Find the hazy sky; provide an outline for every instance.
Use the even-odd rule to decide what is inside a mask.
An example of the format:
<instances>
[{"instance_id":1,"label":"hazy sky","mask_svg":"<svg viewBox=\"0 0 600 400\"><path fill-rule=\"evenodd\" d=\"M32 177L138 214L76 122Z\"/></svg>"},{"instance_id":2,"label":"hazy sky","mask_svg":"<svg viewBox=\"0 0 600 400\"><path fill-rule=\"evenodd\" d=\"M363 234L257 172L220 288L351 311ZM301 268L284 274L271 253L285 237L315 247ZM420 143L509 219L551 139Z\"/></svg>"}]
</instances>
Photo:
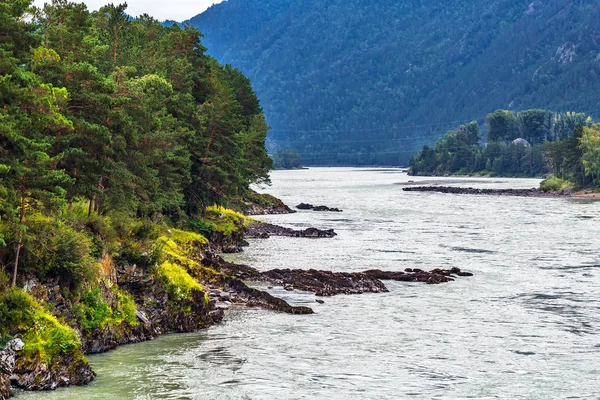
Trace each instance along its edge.
<instances>
[{"instance_id":1,"label":"hazy sky","mask_svg":"<svg viewBox=\"0 0 600 400\"><path fill-rule=\"evenodd\" d=\"M165 1L155 0L112 0L107 1L99 0L83 0L87 5L90 10L96 10L103 5L111 3L117 4L127 2L128 6L128 14L135 16L146 13L162 21L168 19L179 21L186 20L204 11L213 4L221 2L223 0L169 0ZM39 7L50 0L35 0L34 4ZM75 2L81 2L81 0L71 0Z\"/></svg>"}]
</instances>

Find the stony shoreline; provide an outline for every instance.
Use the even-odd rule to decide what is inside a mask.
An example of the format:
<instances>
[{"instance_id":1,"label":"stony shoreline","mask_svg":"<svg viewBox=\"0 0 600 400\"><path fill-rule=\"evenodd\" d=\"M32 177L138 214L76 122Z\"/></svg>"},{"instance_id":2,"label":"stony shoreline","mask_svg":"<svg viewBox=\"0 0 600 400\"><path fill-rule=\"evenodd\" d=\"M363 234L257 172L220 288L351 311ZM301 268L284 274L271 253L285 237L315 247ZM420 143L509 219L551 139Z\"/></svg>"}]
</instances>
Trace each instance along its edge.
<instances>
[{"instance_id":1,"label":"stony shoreline","mask_svg":"<svg viewBox=\"0 0 600 400\"><path fill-rule=\"evenodd\" d=\"M96 375L82 355L107 352L120 346L151 340L164 334L192 332L207 328L222 321L225 310L235 304L298 315L306 315L314 312L310 307L293 305L264 291L253 288L244 282L263 282L286 289L311 292L320 297L325 296L388 292L383 281L388 280L434 284L450 282L459 276L472 276L457 269L426 271L408 268L403 271L387 271L373 270L353 273L316 270L277 269L261 272L252 267L227 262L218 254L233 248L238 249L248 244L244 238L267 238L271 236L322 239L336 237L335 230L311 228L296 230L271 224L253 222L240 228L240 232L227 238L222 235L213 235L207 245L196 244L189 249L190 275L203 285L204 291L194 291L191 298L174 301L170 298L165 284L148 270L137 266L117 263L102 280L101 295L110 305L115 302L115 287L132 295L136 305L135 322L123 321L119 326L108 326L98 329L88 329L74 322L74 304L62 297L58 281L41 282L31 279L27 281L27 290L31 296L55 310L60 310L60 320L70 321L78 331L81 339L80 347L47 364L46 360L32 359L22 356L22 349L10 345L0 353L0 400L8 399L12 394L11 386L27 390L51 390L72 385L85 385L92 381ZM278 206L277 213L284 211Z\"/></svg>"},{"instance_id":2,"label":"stony shoreline","mask_svg":"<svg viewBox=\"0 0 600 400\"><path fill-rule=\"evenodd\" d=\"M484 195L506 196L525 197L554 198L567 198L572 197L572 193L552 191L546 192L534 188L530 189L482 189L469 187L435 186L415 186L403 188L402 190L408 192L431 192L451 194Z\"/></svg>"}]
</instances>

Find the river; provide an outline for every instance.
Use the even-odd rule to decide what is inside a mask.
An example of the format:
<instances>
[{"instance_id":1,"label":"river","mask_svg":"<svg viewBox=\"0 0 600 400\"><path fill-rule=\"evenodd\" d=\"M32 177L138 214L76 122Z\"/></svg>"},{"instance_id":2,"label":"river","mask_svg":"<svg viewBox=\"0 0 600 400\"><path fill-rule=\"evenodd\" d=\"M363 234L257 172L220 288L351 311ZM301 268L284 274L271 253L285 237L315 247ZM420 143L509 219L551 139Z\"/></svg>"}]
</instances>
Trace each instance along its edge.
<instances>
[{"instance_id":1,"label":"river","mask_svg":"<svg viewBox=\"0 0 600 400\"><path fill-rule=\"evenodd\" d=\"M290 207L302 202L342 208L344 213L301 212L294 214L262 217L258 219L296 228L334 228L339 235L332 239L275 238L252 241L246 252L229 258L261 269L282 268L310 268L357 272L365 269L402 270L409 267L428 269L457 266L476 275L443 285L386 282L390 293L325 298L325 304L316 304L314 295L275 288L269 291L295 304L313 306L315 315L295 316L256 309L234 308L226 312L225 322L200 333L168 336L89 358L99 378L88 387L63 389L52 393L20 394L19 399L457 399L600 399L600 202L565 199L527 198L403 192L401 182L425 180L390 169L315 168L308 170L272 172L272 187L261 189L282 198ZM452 178L452 185L491 188L530 188L538 185L540 180L491 178Z\"/></svg>"}]
</instances>

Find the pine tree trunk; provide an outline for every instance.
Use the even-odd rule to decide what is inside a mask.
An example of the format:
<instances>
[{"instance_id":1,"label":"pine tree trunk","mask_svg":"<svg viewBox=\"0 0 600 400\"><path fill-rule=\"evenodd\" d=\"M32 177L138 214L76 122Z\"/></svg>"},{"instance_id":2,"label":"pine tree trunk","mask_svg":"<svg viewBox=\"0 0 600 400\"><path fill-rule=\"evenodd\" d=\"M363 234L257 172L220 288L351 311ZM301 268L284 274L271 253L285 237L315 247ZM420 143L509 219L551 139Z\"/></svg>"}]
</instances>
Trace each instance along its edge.
<instances>
[{"instance_id":1,"label":"pine tree trunk","mask_svg":"<svg viewBox=\"0 0 600 400\"><path fill-rule=\"evenodd\" d=\"M25 197L22 195L19 226L18 241L13 271L12 284L13 287L16 286L17 275L19 262L20 252L22 247L23 231L22 226L25 220Z\"/></svg>"},{"instance_id":2,"label":"pine tree trunk","mask_svg":"<svg viewBox=\"0 0 600 400\"><path fill-rule=\"evenodd\" d=\"M93 209L94 200L95 196L94 196L90 199L89 203L88 214L88 219L91 216Z\"/></svg>"}]
</instances>

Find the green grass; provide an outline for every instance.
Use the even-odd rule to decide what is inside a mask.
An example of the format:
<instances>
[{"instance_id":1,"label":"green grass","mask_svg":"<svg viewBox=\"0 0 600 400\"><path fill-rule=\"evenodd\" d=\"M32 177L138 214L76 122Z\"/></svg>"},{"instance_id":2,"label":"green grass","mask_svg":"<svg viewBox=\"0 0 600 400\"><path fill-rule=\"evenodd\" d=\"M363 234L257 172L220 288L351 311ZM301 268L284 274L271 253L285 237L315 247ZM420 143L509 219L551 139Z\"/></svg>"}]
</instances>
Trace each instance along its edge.
<instances>
[{"instance_id":1,"label":"green grass","mask_svg":"<svg viewBox=\"0 0 600 400\"><path fill-rule=\"evenodd\" d=\"M204 292L204 288L181 266L171 262L165 261L159 267L160 274L164 281L171 300L177 302L188 301L192 300L192 291L199 291ZM205 292L205 301L208 301L207 296Z\"/></svg>"},{"instance_id":2,"label":"green grass","mask_svg":"<svg viewBox=\"0 0 600 400\"><path fill-rule=\"evenodd\" d=\"M204 223L208 230L222 233L225 237L229 237L234 233L239 231L249 224L253 220L235 211L219 206L214 206L207 207L205 214Z\"/></svg>"}]
</instances>

